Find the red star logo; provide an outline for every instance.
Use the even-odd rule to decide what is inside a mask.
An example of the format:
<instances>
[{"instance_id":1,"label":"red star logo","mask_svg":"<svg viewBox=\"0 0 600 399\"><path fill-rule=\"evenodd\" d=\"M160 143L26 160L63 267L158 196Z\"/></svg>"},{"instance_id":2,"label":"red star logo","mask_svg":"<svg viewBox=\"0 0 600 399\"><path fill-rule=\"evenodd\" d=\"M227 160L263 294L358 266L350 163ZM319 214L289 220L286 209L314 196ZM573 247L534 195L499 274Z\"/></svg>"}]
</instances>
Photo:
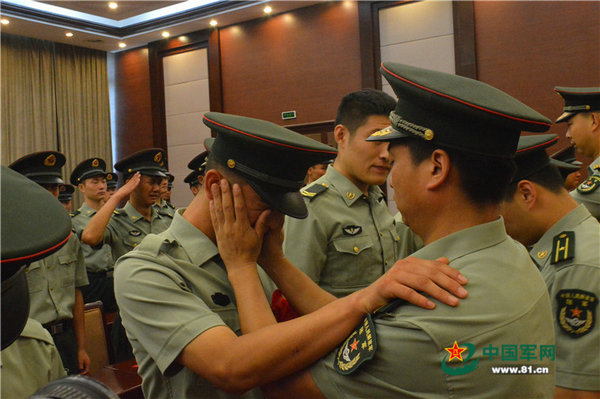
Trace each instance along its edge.
<instances>
[{"instance_id":1,"label":"red star logo","mask_svg":"<svg viewBox=\"0 0 600 399\"><path fill-rule=\"evenodd\" d=\"M444 349L450 353L450 358L447 360L450 361L455 358L456 358L462 362L463 361L461 353L467 349L468 348L459 348L456 340L455 339L453 347Z\"/></svg>"},{"instance_id":2,"label":"red star logo","mask_svg":"<svg viewBox=\"0 0 600 399\"><path fill-rule=\"evenodd\" d=\"M576 307L575 309L571 309L571 315L575 317L580 318L580 316L582 312L582 310L580 310Z\"/></svg>"},{"instance_id":3,"label":"red star logo","mask_svg":"<svg viewBox=\"0 0 600 399\"><path fill-rule=\"evenodd\" d=\"M351 350L351 351L359 349L357 348L359 341L355 338L353 342L350 344Z\"/></svg>"}]
</instances>

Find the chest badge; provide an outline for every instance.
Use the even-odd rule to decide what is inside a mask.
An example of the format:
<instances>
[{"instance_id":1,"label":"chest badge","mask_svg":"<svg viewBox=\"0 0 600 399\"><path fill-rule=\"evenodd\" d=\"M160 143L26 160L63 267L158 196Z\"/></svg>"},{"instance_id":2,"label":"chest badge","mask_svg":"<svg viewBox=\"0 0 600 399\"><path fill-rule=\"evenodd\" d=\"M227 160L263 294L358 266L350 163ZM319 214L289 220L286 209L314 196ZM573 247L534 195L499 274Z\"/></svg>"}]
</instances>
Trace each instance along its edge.
<instances>
[{"instance_id":1,"label":"chest badge","mask_svg":"<svg viewBox=\"0 0 600 399\"><path fill-rule=\"evenodd\" d=\"M571 289L569 290L562 290L557 293L556 298L558 303L557 310L557 320L561 330L568 334L571 338L578 338L588 333L594 328L595 322L595 310L598 303L598 297L593 293L577 289Z\"/></svg>"},{"instance_id":2,"label":"chest badge","mask_svg":"<svg viewBox=\"0 0 600 399\"><path fill-rule=\"evenodd\" d=\"M221 306L226 306L230 304L231 302L230 298L225 294L218 292L210 296L214 304Z\"/></svg>"},{"instance_id":3,"label":"chest badge","mask_svg":"<svg viewBox=\"0 0 600 399\"><path fill-rule=\"evenodd\" d=\"M343 234L346 235L353 236L361 233L362 232L362 228L361 226L353 225L350 225L343 227Z\"/></svg>"},{"instance_id":4,"label":"chest badge","mask_svg":"<svg viewBox=\"0 0 600 399\"><path fill-rule=\"evenodd\" d=\"M373 358L377 349L377 344L374 325L370 314L365 317L361 323L348 337L338 349L334 362L334 368L337 373L344 375L349 375L359 368L362 363Z\"/></svg>"},{"instance_id":5,"label":"chest badge","mask_svg":"<svg viewBox=\"0 0 600 399\"><path fill-rule=\"evenodd\" d=\"M128 233L132 236L137 237L141 235L141 232L138 230L133 230Z\"/></svg>"}]
</instances>

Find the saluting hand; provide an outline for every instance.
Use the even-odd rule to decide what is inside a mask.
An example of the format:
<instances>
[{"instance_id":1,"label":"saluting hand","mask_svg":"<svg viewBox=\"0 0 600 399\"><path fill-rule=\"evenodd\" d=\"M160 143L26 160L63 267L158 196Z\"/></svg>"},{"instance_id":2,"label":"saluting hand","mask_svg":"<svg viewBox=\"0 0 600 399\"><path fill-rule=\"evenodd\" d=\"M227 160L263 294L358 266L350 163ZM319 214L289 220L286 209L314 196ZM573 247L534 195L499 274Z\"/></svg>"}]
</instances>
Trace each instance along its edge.
<instances>
[{"instance_id":1,"label":"saluting hand","mask_svg":"<svg viewBox=\"0 0 600 399\"><path fill-rule=\"evenodd\" d=\"M267 228L266 220L271 210L263 211L258 218L254 228L251 226L243 194L239 184L234 184L232 188L227 180L222 179L219 185L214 184L210 187L213 198L210 202L210 211L212 224L215 232L218 249L229 274L237 268L249 267L256 268L257 259L261 249L263 237Z\"/></svg>"},{"instance_id":2,"label":"saluting hand","mask_svg":"<svg viewBox=\"0 0 600 399\"><path fill-rule=\"evenodd\" d=\"M116 196L121 201L128 197L135 189L139 185L141 178L140 172L136 172L122 187L117 190L113 196Z\"/></svg>"}]
</instances>

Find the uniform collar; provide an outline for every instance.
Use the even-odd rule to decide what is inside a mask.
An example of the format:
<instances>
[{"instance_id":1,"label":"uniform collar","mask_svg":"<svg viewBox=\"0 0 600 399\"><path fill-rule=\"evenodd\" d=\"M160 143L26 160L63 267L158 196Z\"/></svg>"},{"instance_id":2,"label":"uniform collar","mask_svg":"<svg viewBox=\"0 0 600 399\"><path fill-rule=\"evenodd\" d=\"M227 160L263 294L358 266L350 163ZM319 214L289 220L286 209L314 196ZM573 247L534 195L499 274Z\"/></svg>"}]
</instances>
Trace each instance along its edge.
<instances>
[{"instance_id":1,"label":"uniform collar","mask_svg":"<svg viewBox=\"0 0 600 399\"><path fill-rule=\"evenodd\" d=\"M564 231L568 231L572 230L586 219L592 217L590 213L584 205L581 204L564 216L548 230L544 234L532 248L529 253L532 258L539 264L544 263L550 254L553 244L554 237Z\"/></svg>"},{"instance_id":2,"label":"uniform collar","mask_svg":"<svg viewBox=\"0 0 600 399\"><path fill-rule=\"evenodd\" d=\"M92 217L96 212L96 210L95 210L88 205L84 201L79 209L79 211L80 213L86 216Z\"/></svg>"},{"instance_id":3,"label":"uniform collar","mask_svg":"<svg viewBox=\"0 0 600 399\"><path fill-rule=\"evenodd\" d=\"M200 230L193 225L182 216L183 210L181 209L176 212L169 228L169 230L172 235L186 253L193 264L201 266L209 260L219 254L217 246Z\"/></svg>"},{"instance_id":4,"label":"uniform collar","mask_svg":"<svg viewBox=\"0 0 600 399\"><path fill-rule=\"evenodd\" d=\"M331 165L329 165L323 179L328 181L340 194L348 207L352 206L355 202L361 198L376 200L379 201L383 198L383 191L377 186L369 186L368 194L368 198L363 193L360 189L345 176L338 171Z\"/></svg>"},{"instance_id":5,"label":"uniform collar","mask_svg":"<svg viewBox=\"0 0 600 399\"><path fill-rule=\"evenodd\" d=\"M132 222L136 222L140 220L146 220L142 214L133 207L129 201L128 201L124 207L124 210L127 215L127 216ZM159 211L153 207L155 206L151 206L151 219L153 220L161 217L158 212Z\"/></svg>"},{"instance_id":6,"label":"uniform collar","mask_svg":"<svg viewBox=\"0 0 600 399\"><path fill-rule=\"evenodd\" d=\"M503 218L500 216L497 220L467 228L451 234L433 242L411 255L417 258L433 260L443 256L447 257L451 262L459 258L469 254L498 244L508 238L505 228Z\"/></svg>"}]
</instances>

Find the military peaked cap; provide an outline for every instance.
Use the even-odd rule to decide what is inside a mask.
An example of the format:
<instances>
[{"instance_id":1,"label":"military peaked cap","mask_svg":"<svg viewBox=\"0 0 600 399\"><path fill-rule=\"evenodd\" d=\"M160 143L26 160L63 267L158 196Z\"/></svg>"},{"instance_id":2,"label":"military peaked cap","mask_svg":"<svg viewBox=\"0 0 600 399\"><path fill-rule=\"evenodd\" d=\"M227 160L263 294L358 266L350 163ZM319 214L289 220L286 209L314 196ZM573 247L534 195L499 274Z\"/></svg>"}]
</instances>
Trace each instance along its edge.
<instances>
[{"instance_id":1,"label":"military peaked cap","mask_svg":"<svg viewBox=\"0 0 600 399\"><path fill-rule=\"evenodd\" d=\"M67 201L72 200L74 192L74 186L70 184L62 184L59 187L58 201Z\"/></svg>"},{"instance_id":2,"label":"military peaked cap","mask_svg":"<svg viewBox=\"0 0 600 399\"><path fill-rule=\"evenodd\" d=\"M61 153L54 151L43 151L29 154L17 160L8 167L18 172L39 184L63 184L61 169L65 162L65 156Z\"/></svg>"},{"instance_id":3,"label":"military peaked cap","mask_svg":"<svg viewBox=\"0 0 600 399\"><path fill-rule=\"evenodd\" d=\"M71 184L76 185L82 183L85 179L98 176L106 177L106 164L104 160L100 158L96 157L87 159L78 164L72 172L70 178Z\"/></svg>"},{"instance_id":4,"label":"military peaked cap","mask_svg":"<svg viewBox=\"0 0 600 399\"><path fill-rule=\"evenodd\" d=\"M127 176L139 171L141 174L146 175L163 177L167 177L166 161L167 159L165 151L159 148L150 148L139 151L120 160L114 165L115 169Z\"/></svg>"},{"instance_id":5,"label":"military peaked cap","mask_svg":"<svg viewBox=\"0 0 600 399\"><path fill-rule=\"evenodd\" d=\"M573 116L578 113L596 111L600 110L600 87L577 88L575 87L555 87L554 89L559 96L561 96L565 103L563 109L563 113L557 118L556 123L565 122L569 120Z\"/></svg>"},{"instance_id":6,"label":"military peaked cap","mask_svg":"<svg viewBox=\"0 0 600 399\"><path fill-rule=\"evenodd\" d=\"M518 143L518 147L515 156L515 161L517 166L517 170L512 180L519 181L528 177L541 170L552 163L546 152L546 148L550 147L558 142L558 136L555 134L545 134L543 135L533 135L521 136Z\"/></svg>"},{"instance_id":7,"label":"military peaked cap","mask_svg":"<svg viewBox=\"0 0 600 399\"><path fill-rule=\"evenodd\" d=\"M116 188L118 184L118 175L115 173L110 172L106 173L106 178L107 188Z\"/></svg>"},{"instance_id":8,"label":"military peaked cap","mask_svg":"<svg viewBox=\"0 0 600 399\"><path fill-rule=\"evenodd\" d=\"M384 63L381 68L382 74L390 84L398 98L397 106L390 114L391 126L371 135L368 141L388 141L408 137L415 137L443 147L456 149L464 152L494 157L511 158L514 154L521 131L542 132L548 130L551 125L550 120L507 94L491 86L476 80L458 76L395 63Z\"/></svg>"},{"instance_id":9,"label":"military peaked cap","mask_svg":"<svg viewBox=\"0 0 600 399\"><path fill-rule=\"evenodd\" d=\"M296 218L305 218L308 214L306 206L299 192L307 169L311 165L334 158L338 152L331 147L270 122L246 117L213 112L208 112L203 119L204 123L217 133L214 143L205 142L210 148L210 158L243 177L262 199L277 211Z\"/></svg>"}]
</instances>

